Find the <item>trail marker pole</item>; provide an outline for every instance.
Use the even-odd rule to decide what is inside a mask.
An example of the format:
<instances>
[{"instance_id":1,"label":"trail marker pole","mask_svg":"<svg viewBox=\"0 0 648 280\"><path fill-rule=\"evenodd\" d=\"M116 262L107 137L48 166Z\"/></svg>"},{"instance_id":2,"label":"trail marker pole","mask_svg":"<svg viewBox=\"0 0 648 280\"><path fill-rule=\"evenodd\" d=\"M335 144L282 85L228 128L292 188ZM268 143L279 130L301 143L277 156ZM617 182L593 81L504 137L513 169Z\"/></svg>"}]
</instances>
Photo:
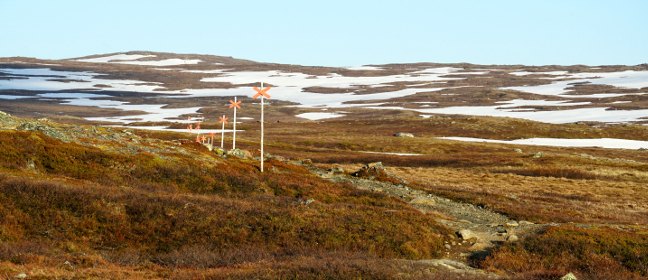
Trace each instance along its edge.
<instances>
[{"instance_id":1,"label":"trail marker pole","mask_svg":"<svg viewBox=\"0 0 648 280\"><path fill-rule=\"evenodd\" d=\"M209 150L212 151L214 146L214 134L215 134L214 132L210 132Z\"/></svg>"},{"instance_id":2,"label":"trail marker pole","mask_svg":"<svg viewBox=\"0 0 648 280\"><path fill-rule=\"evenodd\" d=\"M226 122L227 124L228 119L225 114L223 116L219 118L220 122L222 123L221 144L221 149L224 149L224 144L225 126Z\"/></svg>"},{"instance_id":3,"label":"trail marker pole","mask_svg":"<svg viewBox=\"0 0 648 280\"><path fill-rule=\"evenodd\" d=\"M241 109L240 108L241 101L237 101L237 97L235 95L234 100L235 101L230 100L229 102L230 102L229 108L233 108L234 109L233 126L233 146L232 150L236 149L236 124L237 108Z\"/></svg>"},{"instance_id":4,"label":"trail marker pole","mask_svg":"<svg viewBox=\"0 0 648 280\"><path fill-rule=\"evenodd\" d=\"M253 88L257 93L252 97L255 99L259 97L260 97L261 105L261 118L260 120L261 124L260 151L260 171L263 172L264 170L264 99L266 98L270 99L270 95L267 92L272 88L270 87L264 88L264 84L265 83L261 82L261 88L253 87Z\"/></svg>"}]
</instances>

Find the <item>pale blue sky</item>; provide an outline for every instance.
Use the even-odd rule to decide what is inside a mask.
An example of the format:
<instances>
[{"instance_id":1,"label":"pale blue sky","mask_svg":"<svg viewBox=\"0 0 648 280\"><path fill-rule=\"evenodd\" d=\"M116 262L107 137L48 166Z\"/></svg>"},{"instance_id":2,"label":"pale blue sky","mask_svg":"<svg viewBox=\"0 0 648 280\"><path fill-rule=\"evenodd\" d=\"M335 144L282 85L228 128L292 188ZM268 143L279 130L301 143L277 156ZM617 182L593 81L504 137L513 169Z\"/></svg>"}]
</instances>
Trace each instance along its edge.
<instances>
[{"instance_id":1,"label":"pale blue sky","mask_svg":"<svg viewBox=\"0 0 648 280\"><path fill-rule=\"evenodd\" d=\"M268 62L344 66L398 62L466 62L484 64L591 64L639 64L648 62L648 1L636 0L507 0L387 1L377 0L365 1L337 0L315 1L208 1L186 0L171 1L99 0L0 0L0 56L28 56L44 58L68 58L100 53L141 50L222 55Z\"/></svg>"}]
</instances>

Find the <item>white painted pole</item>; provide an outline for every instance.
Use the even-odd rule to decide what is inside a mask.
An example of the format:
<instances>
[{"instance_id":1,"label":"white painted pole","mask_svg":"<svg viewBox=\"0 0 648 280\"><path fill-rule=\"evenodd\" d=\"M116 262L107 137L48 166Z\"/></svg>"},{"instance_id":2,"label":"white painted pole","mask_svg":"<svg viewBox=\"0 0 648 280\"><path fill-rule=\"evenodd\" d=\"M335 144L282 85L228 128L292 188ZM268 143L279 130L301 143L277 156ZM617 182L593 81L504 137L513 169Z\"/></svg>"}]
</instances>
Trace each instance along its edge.
<instances>
[{"instance_id":1,"label":"white painted pole","mask_svg":"<svg viewBox=\"0 0 648 280\"><path fill-rule=\"evenodd\" d=\"M236 120L237 114L237 108L238 107L234 106L234 110L233 127L233 146L232 150L236 149L236 126L237 118ZM237 102L237 98L235 95L234 100L235 104Z\"/></svg>"},{"instance_id":2,"label":"white painted pole","mask_svg":"<svg viewBox=\"0 0 648 280\"><path fill-rule=\"evenodd\" d=\"M222 129L221 142L221 149L225 150L224 149L224 143L225 127L225 115L223 115Z\"/></svg>"},{"instance_id":3,"label":"white painted pole","mask_svg":"<svg viewBox=\"0 0 648 280\"><path fill-rule=\"evenodd\" d=\"M261 137L260 141L261 145L260 154L261 152L260 159L260 170L263 174L264 168L264 97L262 94L261 99ZM262 81L261 83L261 89L265 88L264 87L264 83Z\"/></svg>"}]
</instances>

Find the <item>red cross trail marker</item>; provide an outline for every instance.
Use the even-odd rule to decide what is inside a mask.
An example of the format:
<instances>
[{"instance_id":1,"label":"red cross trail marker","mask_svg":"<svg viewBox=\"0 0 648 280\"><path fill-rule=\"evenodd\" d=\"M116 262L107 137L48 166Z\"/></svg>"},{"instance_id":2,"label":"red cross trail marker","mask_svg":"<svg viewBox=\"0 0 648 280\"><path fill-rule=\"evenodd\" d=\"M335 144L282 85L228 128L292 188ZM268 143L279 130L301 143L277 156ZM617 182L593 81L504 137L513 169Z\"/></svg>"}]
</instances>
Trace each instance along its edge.
<instances>
[{"instance_id":1,"label":"red cross trail marker","mask_svg":"<svg viewBox=\"0 0 648 280\"><path fill-rule=\"evenodd\" d=\"M222 123L222 127L221 144L221 149L224 149L224 140L225 126L228 121L228 117L227 119L226 115L222 115L222 117L219 117L219 121Z\"/></svg>"},{"instance_id":2,"label":"red cross trail marker","mask_svg":"<svg viewBox=\"0 0 648 280\"><path fill-rule=\"evenodd\" d=\"M260 143L261 147L260 152L260 171L263 172L264 170L264 99L270 99L270 95L267 93L271 88L270 86L265 88L264 89L264 84L265 83L261 82L261 88L253 87L253 88L256 92L256 94L252 98L256 99L260 97L261 105L261 134Z\"/></svg>"},{"instance_id":3,"label":"red cross trail marker","mask_svg":"<svg viewBox=\"0 0 648 280\"><path fill-rule=\"evenodd\" d=\"M235 96L233 101L231 100L229 100L230 105L229 106L230 109L234 108L233 127L233 145L232 150L236 149L236 124L237 108L240 109L241 101L237 101L237 97Z\"/></svg>"}]
</instances>

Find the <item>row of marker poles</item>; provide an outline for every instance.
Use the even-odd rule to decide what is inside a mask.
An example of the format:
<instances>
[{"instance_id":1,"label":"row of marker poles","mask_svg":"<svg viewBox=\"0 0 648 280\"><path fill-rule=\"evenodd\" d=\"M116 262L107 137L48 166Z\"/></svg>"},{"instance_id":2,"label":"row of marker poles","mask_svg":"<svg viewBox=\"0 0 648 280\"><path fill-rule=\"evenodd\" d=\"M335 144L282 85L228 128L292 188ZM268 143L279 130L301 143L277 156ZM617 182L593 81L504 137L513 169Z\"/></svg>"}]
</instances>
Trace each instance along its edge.
<instances>
[{"instance_id":1,"label":"row of marker poles","mask_svg":"<svg viewBox=\"0 0 648 280\"><path fill-rule=\"evenodd\" d=\"M267 93L272 87L264 87L264 83L261 81L261 88L253 87L256 93L252 98L256 99L260 97L261 107L261 117L260 121L261 125L260 148L260 169L262 173L264 170L264 103L264 99L270 99L271 96ZM232 150L236 149L236 133L237 113L237 109L240 109L241 101L237 101L237 96L235 96L233 100L229 100L229 108L234 110L233 115L233 137ZM222 123L221 136L221 149L224 149L224 138L225 126L228 120L228 118L224 115L218 119ZM200 132L196 138L196 142L201 142ZM211 140L210 144L213 149L213 132L211 135ZM200 123L197 123L195 129L198 130L200 129ZM188 129L191 132L193 128L191 124L189 124ZM202 138L203 145L206 139L206 138L204 135Z\"/></svg>"}]
</instances>

